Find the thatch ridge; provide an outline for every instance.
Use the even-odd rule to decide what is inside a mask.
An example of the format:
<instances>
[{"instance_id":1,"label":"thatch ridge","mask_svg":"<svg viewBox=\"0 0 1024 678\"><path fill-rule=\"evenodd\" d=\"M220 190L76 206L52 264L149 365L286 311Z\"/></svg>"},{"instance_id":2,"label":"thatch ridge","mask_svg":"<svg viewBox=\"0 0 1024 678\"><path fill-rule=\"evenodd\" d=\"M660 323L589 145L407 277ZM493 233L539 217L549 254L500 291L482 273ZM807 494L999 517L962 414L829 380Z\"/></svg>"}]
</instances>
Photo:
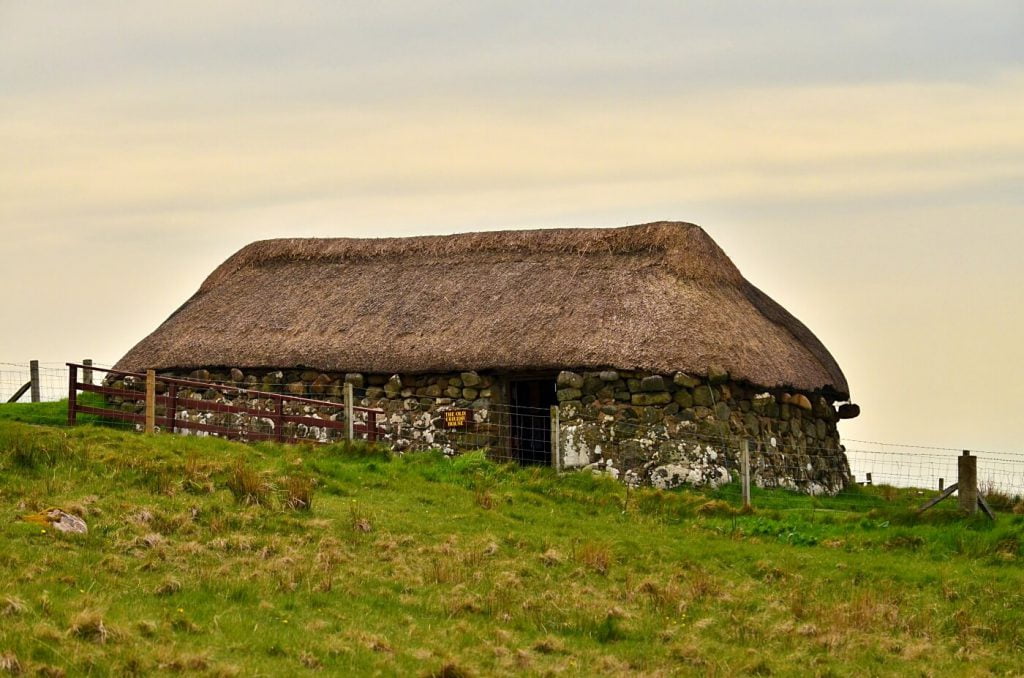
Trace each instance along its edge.
<instances>
[{"instance_id":1,"label":"thatch ridge","mask_svg":"<svg viewBox=\"0 0 1024 678\"><path fill-rule=\"evenodd\" d=\"M675 222L660 222L622 228L504 231L383 239L318 238L265 240L250 244L224 262L206 280L196 294L118 363L120 369L162 369L225 365L247 368L305 366L324 370L410 373L467 369L521 370L600 367L705 373L710 365L722 365L737 378L763 385L827 391L844 398L850 392L838 364L811 331L743 277L725 253L698 225Z\"/></svg>"}]
</instances>

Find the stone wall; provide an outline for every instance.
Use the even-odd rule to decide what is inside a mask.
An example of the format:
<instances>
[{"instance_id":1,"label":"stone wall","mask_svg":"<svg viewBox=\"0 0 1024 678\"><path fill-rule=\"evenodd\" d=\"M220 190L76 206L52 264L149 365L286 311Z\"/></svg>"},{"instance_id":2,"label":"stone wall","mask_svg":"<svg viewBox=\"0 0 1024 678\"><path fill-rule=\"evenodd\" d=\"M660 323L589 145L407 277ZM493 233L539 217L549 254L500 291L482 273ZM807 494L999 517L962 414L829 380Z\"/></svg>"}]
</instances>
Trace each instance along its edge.
<instances>
[{"instance_id":1,"label":"stone wall","mask_svg":"<svg viewBox=\"0 0 1024 678\"><path fill-rule=\"evenodd\" d=\"M707 378L615 370L558 373L556 383L560 422L559 455L561 468L605 473L630 484L671 488L684 484L713 487L736 479L739 467L738 440L745 438L757 441L751 453L752 479L761 487L784 487L817 494L838 492L848 483L849 469L836 427L841 414L850 417L849 405L838 408L822 394L766 389L731 379L724 370L712 368ZM378 421L378 438L398 451L441 449L447 454L489 447L496 458L508 458L510 411L507 401L507 383L498 375L469 372L422 375L400 375L324 373L312 370L244 370L228 369L160 373L165 376L217 382L248 389L251 395L228 398L212 389L179 389L178 419L218 425L244 425L261 432L274 432L271 418L204 412L187 406L190 398L273 409L274 402L259 395L267 391L324 400L329 406L290 405L286 412L343 422L342 398L346 381L353 385L358 405L384 410ZM342 431L302 424L285 423L285 434L323 442L343 438ZM443 429L442 411L453 408L472 410L473 424L469 431ZM130 399L117 403L127 410L142 411L143 401ZM121 383L142 392L145 384L129 379ZM365 423L365 413L356 417Z\"/></svg>"},{"instance_id":2,"label":"stone wall","mask_svg":"<svg viewBox=\"0 0 1024 678\"><path fill-rule=\"evenodd\" d=\"M234 369L160 372L158 376L214 382L246 389L250 394L229 396L212 388L178 388L176 421L225 426L240 426L262 433L273 433L274 422L269 416L277 405L273 399L261 397L260 393L280 393L323 401L336 406L319 406L288 402L285 414L310 416L335 421L344 421L343 396L346 382L352 384L357 406L384 410L377 420L378 438L398 451L438 448L449 454L467 450L502 446L501 423L505 415L499 412L502 394L494 388L494 376L468 372L409 376L354 373L326 373L313 370L244 370ZM285 422L284 435L321 442L329 442L344 438L343 431L319 426ZM126 411L141 413L144 409L144 381L130 377L107 381L115 387L140 391L140 399L112 398L113 403ZM191 399L257 408L267 411L267 417L205 411L187 406ZM472 430L452 430L441 427L441 412L452 408L473 410ZM355 421L366 424L367 414L356 411ZM165 394L168 386L158 381L158 394ZM156 416L165 416L165 408L158 406Z\"/></svg>"},{"instance_id":3,"label":"stone wall","mask_svg":"<svg viewBox=\"0 0 1024 678\"><path fill-rule=\"evenodd\" d=\"M724 370L711 368L709 378L696 378L683 373L664 375L628 371L562 372L557 377L562 468L581 468L606 473L631 484L670 488L684 484L715 487L736 478L739 468L739 440L746 438L757 442L751 451L751 479L761 487L784 487L816 494L837 492L847 485L850 471L836 428L842 410L821 394L765 389L732 380Z\"/></svg>"}]
</instances>

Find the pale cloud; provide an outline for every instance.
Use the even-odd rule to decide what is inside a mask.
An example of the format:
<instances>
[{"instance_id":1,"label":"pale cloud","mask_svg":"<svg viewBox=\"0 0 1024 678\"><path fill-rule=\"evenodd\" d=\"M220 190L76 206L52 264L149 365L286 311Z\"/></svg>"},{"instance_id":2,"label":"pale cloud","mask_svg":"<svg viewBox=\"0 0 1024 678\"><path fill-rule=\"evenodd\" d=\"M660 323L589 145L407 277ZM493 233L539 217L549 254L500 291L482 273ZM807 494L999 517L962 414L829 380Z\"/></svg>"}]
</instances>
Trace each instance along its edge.
<instances>
[{"instance_id":1,"label":"pale cloud","mask_svg":"<svg viewBox=\"0 0 1024 678\"><path fill-rule=\"evenodd\" d=\"M1024 335L1024 279L1017 259L1024 248L1024 60L1020 3L901 2L379 3L351 7L334 3L96 3L0 2L0 232L5 256L0 285L33 293L7 295L0 309L0 327L32 327L32 332L0 332L0 360L93 358L111 362L174 310L218 263L252 239L288 236L379 236L547 226L614 226L672 217L702 223L753 280L813 327L842 363L866 415L844 429L854 437L1013 448L1024 434L1012 405L1024 399L1024 372L1015 339Z\"/></svg>"}]
</instances>

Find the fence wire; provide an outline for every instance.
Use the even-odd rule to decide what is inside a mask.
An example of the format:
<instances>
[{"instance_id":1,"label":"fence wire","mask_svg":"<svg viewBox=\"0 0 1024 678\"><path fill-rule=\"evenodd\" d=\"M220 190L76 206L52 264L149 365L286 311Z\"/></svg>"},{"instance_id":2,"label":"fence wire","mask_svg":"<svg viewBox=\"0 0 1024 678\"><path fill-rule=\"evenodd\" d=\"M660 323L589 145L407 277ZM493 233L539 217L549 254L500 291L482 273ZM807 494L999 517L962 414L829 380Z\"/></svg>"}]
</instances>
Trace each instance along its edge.
<instances>
[{"instance_id":1,"label":"fence wire","mask_svg":"<svg viewBox=\"0 0 1024 678\"><path fill-rule=\"evenodd\" d=\"M469 399L409 394L405 397L381 398L379 385L353 389L357 405L383 407L376 426L379 440L400 451L439 448L451 453L468 449L486 449L495 461L532 465L552 465L552 415L550 409L506 404L495 398ZM933 491L956 482L960 449L845 439L842 452L848 465L851 484L870 484ZM39 363L40 402L51 404L51 410L5 406L6 401L31 379L29 365L0 361L0 409L2 416L30 423L61 425L60 403L68 398L69 369L65 363ZM802 480L789 488L806 491L809 483L836 465L836 450L805 443L798 449L768 446L751 449L752 480L756 486L788 487L772 479L780 477ZM998 493L1014 497L1024 496L1024 456L1015 453L973 451L978 459L978 485L984 494ZM257 389L248 394L244 404L268 413L230 418L225 425L236 432L231 436L246 440L246 431L267 432L274 401L260 395L263 390L285 395L294 384L283 380L259 381ZM292 414L343 422L345 407L338 391L314 386L300 396L321 401L316 407L306 404L288 411ZM675 432L671 439L696 447L702 446L724 452L730 480L738 475L738 440L689 432ZM618 424L621 439L668 439L663 426L635 421ZM305 424L296 426L298 436L317 442L333 442L344 438L344 430ZM208 415L198 408L188 408L189 398L199 401L212 396L198 388L184 395L179 416L183 421L203 421ZM440 409L469 409L468 426L445 429ZM116 404L124 411L139 412L145 396L143 383L128 383L139 391L138 400ZM130 430L141 430L139 423L103 417L102 424ZM105 380L107 365L95 361L92 382L98 385ZM562 427L583 423L599 425L601 420L579 416L561 422ZM100 416L78 415L80 423L100 422ZM356 412L355 423L366 426L366 412ZM223 382L190 378L210 385L210 391ZM19 405L30 400L27 392L19 400ZM244 388L252 384L230 384Z\"/></svg>"}]
</instances>

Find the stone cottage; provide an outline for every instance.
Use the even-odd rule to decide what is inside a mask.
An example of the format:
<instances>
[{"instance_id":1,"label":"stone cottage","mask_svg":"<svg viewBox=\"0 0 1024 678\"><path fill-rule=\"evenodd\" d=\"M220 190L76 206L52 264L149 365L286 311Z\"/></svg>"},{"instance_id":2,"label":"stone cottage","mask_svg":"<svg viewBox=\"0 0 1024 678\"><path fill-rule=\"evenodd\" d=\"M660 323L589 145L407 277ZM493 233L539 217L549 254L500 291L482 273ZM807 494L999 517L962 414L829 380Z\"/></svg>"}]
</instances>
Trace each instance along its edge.
<instances>
[{"instance_id":1,"label":"stone cottage","mask_svg":"<svg viewBox=\"0 0 1024 678\"><path fill-rule=\"evenodd\" d=\"M835 359L808 328L743 277L732 262L701 228L689 223L663 222L621 228L512 231L388 239L285 239L256 242L236 253L211 274L194 296L122 358L115 368L213 379L246 387L253 392L280 390L338 403L346 381L354 386L360 404L382 408L378 434L397 450L486 448L497 458L607 473L628 482L665 486L727 483L737 467L737 439L755 440L754 477L760 485L785 486L812 492L835 492L847 483L848 469L836 422L860 412L849 400L849 386ZM462 428L445 428L445 411L469 411Z\"/></svg>"}]
</instances>

